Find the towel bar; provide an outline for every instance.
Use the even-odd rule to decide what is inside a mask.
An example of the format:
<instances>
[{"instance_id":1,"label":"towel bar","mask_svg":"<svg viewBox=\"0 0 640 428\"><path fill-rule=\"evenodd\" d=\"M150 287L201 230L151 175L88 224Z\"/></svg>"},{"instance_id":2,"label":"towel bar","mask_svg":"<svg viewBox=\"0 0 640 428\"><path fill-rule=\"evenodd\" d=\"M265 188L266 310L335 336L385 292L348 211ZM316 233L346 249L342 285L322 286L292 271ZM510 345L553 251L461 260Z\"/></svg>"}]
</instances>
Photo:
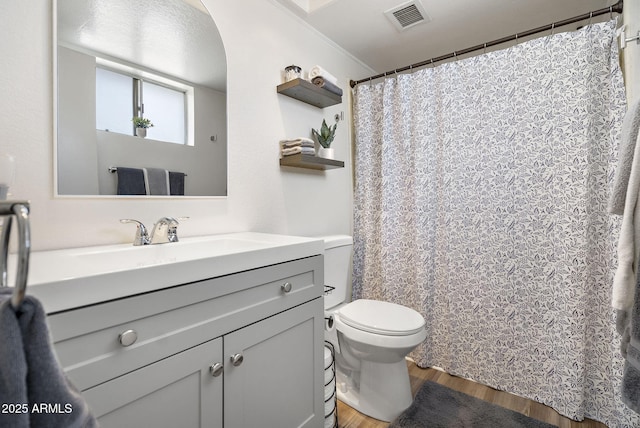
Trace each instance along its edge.
<instances>
[{"instance_id":1,"label":"towel bar","mask_svg":"<svg viewBox=\"0 0 640 428\"><path fill-rule=\"evenodd\" d=\"M116 173L118 169L117 167L109 167L108 170L108 172L112 173ZM188 174L184 174L186 178L187 175Z\"/></svg>"},{"instance_id":2,"label":"towel bar","mask_svg":"<svg viewBox=\"0 0 640 428\"><path fill-rule=\"evenodd\" d=\"M12 307L17 310L22 302L26 293L30 250L31 246L29 218L29 202L23 201L0 201L0 216L4 218L0 243L0 287L8 287L7 263L9 248L9 241L13 216L15 216L18 224L18 260L15 286L12 297L11 302Z\"/></svg>"}]
</instances>

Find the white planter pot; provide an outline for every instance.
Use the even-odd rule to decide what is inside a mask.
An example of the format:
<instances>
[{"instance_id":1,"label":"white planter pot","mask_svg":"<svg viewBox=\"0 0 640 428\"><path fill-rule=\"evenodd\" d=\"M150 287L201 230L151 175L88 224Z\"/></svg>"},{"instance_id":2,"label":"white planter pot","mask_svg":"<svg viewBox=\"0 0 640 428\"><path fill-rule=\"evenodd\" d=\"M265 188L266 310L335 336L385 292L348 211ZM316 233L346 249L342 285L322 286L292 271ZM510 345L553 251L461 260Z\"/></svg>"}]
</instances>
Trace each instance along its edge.
<instances>
[{"instance_id":1,"label":"white planter pot","mask_svg":"<svg viewBox=\"0 0 640 428\"><path fill-rule=\"evenodd\" d=\"M328 148L320 147L318 150L317 155L322 158L335 160L335 156L334 149L332 148Z\"/></svg>"},{"instance_id":2,"label":"white planter pot","mask_svg":"<svg viewBox=\"0 0 640 428\"><path fill-rule=\"evenodd\" d=\"M138 137L145 138L147 133L147 129L145 128L136 128L136 134Z\"/></svg>"}]
</instances>

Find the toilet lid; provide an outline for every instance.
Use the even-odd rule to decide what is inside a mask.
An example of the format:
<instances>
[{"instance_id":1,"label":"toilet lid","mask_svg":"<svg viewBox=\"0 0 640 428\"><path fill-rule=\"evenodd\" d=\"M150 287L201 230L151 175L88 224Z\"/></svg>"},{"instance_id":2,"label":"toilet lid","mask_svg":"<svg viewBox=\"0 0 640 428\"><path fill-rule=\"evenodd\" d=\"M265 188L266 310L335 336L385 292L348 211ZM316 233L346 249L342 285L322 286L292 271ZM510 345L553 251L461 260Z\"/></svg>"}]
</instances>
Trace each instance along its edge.
<instances>
[{"instance_id":1,"label":"toilet lid","mask_svg":"<svg viewBox=\"0 0 640 428\"><path fill-rule=\"evenodd\" d=\"M339 310L340 320L352 327L361 330L377 334L399 336L408 335L420 332L424 328L425 322L424 318L416 311L407 307L388 302L361 299L348 304Z\"/></svg>"}]
</instances>

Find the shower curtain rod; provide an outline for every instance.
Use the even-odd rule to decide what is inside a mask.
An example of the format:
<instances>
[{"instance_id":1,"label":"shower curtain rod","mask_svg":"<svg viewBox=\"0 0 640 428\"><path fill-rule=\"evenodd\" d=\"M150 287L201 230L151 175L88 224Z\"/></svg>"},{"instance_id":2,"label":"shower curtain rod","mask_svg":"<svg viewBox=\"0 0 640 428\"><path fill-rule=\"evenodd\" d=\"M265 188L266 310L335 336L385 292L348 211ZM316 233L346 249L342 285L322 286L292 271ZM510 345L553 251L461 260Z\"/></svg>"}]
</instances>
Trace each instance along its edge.
<instances>
[{"instance_id":1,"label":"shower curtain rod","mask_svg":"<svg viewBox=\"0 0 640 428\"><path fill-rule=\"evenodd\" d=\"M421 67L455 57L511 41L516 40L520 37L524 37L550 30L554 30L555 28L581 21L608 13L612 14L614 12L621 14L623 9L623 0L619 0L616 4L611 6L570 18L541 27L518 33L492 41L441 56L433 58L400 68L382 73L358 80L350 80L350 85L352 88L361 83L369 81L415 68Z\"/></svg>"}]
</instances>

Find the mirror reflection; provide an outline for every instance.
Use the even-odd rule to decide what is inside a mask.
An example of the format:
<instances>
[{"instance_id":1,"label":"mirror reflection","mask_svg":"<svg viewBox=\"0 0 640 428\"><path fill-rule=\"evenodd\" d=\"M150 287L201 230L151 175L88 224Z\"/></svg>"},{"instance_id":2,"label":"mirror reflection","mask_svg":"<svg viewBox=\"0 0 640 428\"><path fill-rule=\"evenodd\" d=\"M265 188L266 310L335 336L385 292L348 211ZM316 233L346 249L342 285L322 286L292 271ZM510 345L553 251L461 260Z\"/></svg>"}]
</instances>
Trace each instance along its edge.
<instances>
[{"instance_id":1,"label":"mirror reflection","mask_svg":"<svg viewBox=\"0 0 640 428\"><path fill-rule=\"evenodd\" d=\"M56 0L57 44L57 135L56 148L57 194L62 195L112 195L223 196L227 195L226 57L220 36L213 20L199 0Z\"/></svg>"}]
</instances>

